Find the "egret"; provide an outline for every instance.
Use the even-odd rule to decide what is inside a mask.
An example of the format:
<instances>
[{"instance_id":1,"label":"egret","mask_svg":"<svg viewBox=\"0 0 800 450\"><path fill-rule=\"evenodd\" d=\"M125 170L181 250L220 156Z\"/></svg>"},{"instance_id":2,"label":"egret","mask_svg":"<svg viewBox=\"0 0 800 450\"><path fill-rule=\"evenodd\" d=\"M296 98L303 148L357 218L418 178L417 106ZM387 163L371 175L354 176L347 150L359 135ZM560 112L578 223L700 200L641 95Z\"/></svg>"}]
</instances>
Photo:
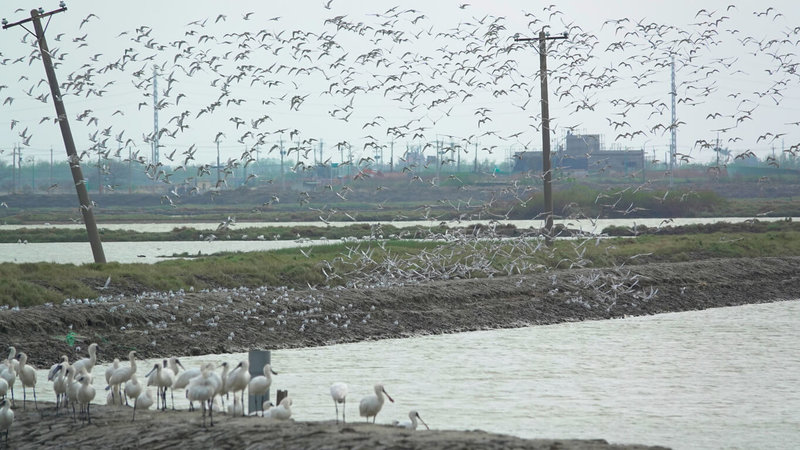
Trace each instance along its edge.
<instances>
[{"instance_id":1,"label":"egret","mask_svg":"<svg viewBox=\"0 0 800 450\"><path fill-rule=\"evenodd\" d=\"M272 419L279 420L290 420L292 412L291 409L292 401L290 397L285 397L280 403L277 407L270 407L267 411L268 417ZM272 406L271 402L268 406Z\"/></svg>"},{"instance_id":2,"label":"egret","mask_svg":"<svg viewBox=\"0 0 800 450\"><path fill-rule=\"evenodd\" d=\"M391 397L385 390L383 384L375 384L374 389L375 395L365 397L360 401L359 410L360 416L365 417L368 423L369 421L369 417L373 417L373 423L375 423L376 417L382 408L384 401L384 393L391 403L395 401Z\"/></svg>"},{"instance_id":3,"label":"egret","mask_svg":"<svg viewBox=\"0 0 800 450\"><path fill-rule=\"evenodd\" d=\"M241 400L243 404L244 391L248 386L250 380L249 367L249 361L241 361L236 367L228 376L226 382L226 390L233 393L234 397L238 391L241 391Z\"/></svg>"},{"instance_id":4,"label":"egret","mask_svg":"<svg viewBox=\"0 0 800 450\"><path fill-rule=\"evenodd\" d=\"M333 400L335 404L336 412L336 420L338 425L338 405L339 403L343 404L343 408L342 421L344 424L346 422L345 417L346 397L348 392L348 387L346 383L339 382L333 383L330 387L330 393Z\"/></svg>"},{"instance_id":5,"label":"egret","mask_svg":"<svg viewBox=\"0 0 800 450\"><path fill-rule=\"evenodd\" d=\"M430 430L426 423L421 418L416 410L411 410L408 415L410 422L404 422L394 421L393 425L397 427L406 428L412 430L416 430L418 426L418 419L426 428L426 429Z\"/></svg>"},{"instance_id":6,"label":"egret","mask_svg":"<svg viewBox=\"0 0 800 450\"><path fill-rule=\"evenodd\" d=\"M263 396L269 396L269 391L272 380L271 375L277 375L277 372L271 369L270 363L263 366L263 375L261 375L251 378L248 384L248 391L250 396L261 397L256 399L257 404L262 405L262 418L263 416Z\"/></svg>"},{"instance_id":7,"label":"egret","mask_svg":"<svg viewBox=\"0 0 800 450\"><path fill-rule=\"evenodd\" d=\"M10 403L6 400L8 399L0 400L0 432L5 432L5 445L8 449L8 436L10 428L14 421L14 412L10 408Z\"/></svg>"},{"instance_id":8,"label":"egret","mask_svg":"<svg viewBox=\"0 0 800 450\"><path fill-rule=\"evenodd\" d=\"M91 373L91 372L97 361L96 353L98 349L98 345L95 343L91 343L88 348L89 358L84 358L74 363L72 366L75 370L75 374L80 373L81 369L85 369L87 373Z\"/></svg>"},{"instance_id":9,"label":"egret","mask_svg":"<svg viewBox=\"0 0 800 450\"><path fill-rule=\"evenodd\" d=\"M26 395L26 387L32 387L34 396L35 409L38 409L36 398L35 384L37 380L35 368L27 364L27 355L23 352L18 355L20 367L19 368L19 377L23 387L23 409L25 409Z\"/></svg>"}]
</instances>

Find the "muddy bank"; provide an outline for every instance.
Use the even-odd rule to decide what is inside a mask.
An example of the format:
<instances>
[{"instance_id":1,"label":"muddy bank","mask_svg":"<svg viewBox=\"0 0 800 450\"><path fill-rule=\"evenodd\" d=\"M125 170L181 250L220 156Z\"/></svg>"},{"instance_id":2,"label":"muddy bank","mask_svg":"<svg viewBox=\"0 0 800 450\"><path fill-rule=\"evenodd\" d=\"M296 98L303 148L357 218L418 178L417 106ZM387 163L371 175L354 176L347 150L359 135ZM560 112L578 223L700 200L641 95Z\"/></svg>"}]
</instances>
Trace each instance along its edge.
<instances>
[{"instance_id":1,"label":"muddy bank","mask_svg":"<svg viewBox=\"0 0 800 450\"><path fill-rule=\"evenodd\" d=\"M74 423L69 415L56 416L53 404L40 404L40 411L34 412L32 406L25 411L18 408L9 438L9 448L139 448L160 449L164 448L333 449L361 448L366 449L400 448L405 449L533 449L537 450L554 449L591 450L619 449L631 450L664 448L633 445L614 445L602 440L528 440L506 435L494 434L481 431L428 430L415 432L383 425L356 423L338 425L334 422L280 422L258 417L232 417L221 414L214 414L214 427L203 428L200 412L174 411L137 411L135 423L131 421L132 408L116 408L92 405L92 424Z\"/></svg>"},{"instance_id":2,"label":"muddy bank","mask_svg":"<svg viewBox=\"0 0 800 450\"><path fill-rule=\"evenodd\" d=\"M7 344L27 353L33 363L41 367L55 363L63 353L72 359L85 356L89 342L99 342L98 360L107 361L123 357L133 348L141 358L238 352L256 348L274 349L313 346L376 339L588 320L692 310L800 298L800 257L782 258L722 259L683 263L660 263L609 269L557 270L535 275L482 279L438 281L417 285L298 291L271 288L224 290L210 292L160 293L110 297L69 304L0 311L0 332Z\"/></svg>"}]
</instances>

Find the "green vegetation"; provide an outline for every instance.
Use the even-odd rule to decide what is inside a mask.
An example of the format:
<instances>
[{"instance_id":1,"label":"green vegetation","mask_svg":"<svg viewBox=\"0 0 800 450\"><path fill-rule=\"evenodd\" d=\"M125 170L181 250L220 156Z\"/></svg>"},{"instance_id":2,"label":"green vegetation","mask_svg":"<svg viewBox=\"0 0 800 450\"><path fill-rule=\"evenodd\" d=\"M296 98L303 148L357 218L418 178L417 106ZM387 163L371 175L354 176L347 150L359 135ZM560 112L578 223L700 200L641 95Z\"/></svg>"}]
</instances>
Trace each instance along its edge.
<instances>
[{"instance_id":1,"label":"green vegetation","mask_svg":"<svg viewBox=\"0 0 800 450\"><path fill-rule=\"evenodd\" d=\"M81 265L44 263L24 264L0 263L0 304L23 307L51 302L56 304L66 298L89 298L116 293L134 294L139 292L226 287L273 285L297 288L328 284L323 273L324 261L333 261L349 252L347 244L338 243L330 245L313 247L306 258L297 248L266 252L232 253L189 259L172 260L153 264L89 264ZM800 256L800 226L789 221L755 226L754 230L696 232L677 235L661 235L649 234L633 238L613 238L587 242L576 250L576 241L557 241L552 252L538 251L525 257L532 267L568 268L579 259L576 255L584 251L582 265L588 267L609 267L615 264L639 264L647 262L678 262L710 258L784 256ZM372 258L378 263L389 254L393 257L413 255L423 251L452 254L451 262L468 259L471 252L487 250L489 244L481 244L475 249L430 241L402 241L392 240L381 247L375 243L370 244ZM509 259L520 256L517 249L509 242L505 250L493 252L492 264L498 269ZM345 277L329 283L346 283L348 267L339 262L334 264ZM109 276L112 280L107 290L100 289ZM370 266L361 266L360 270L370 270ZM366 249L368 244L360 243L361 248Z\"/></svg>"},{"instance_id":2,"label":"green vegetation","mask_svg":"<svg viewBox=\"0 0 800 450\"><path fill-rule=\"evenodd\" d=\"M139 232L132 230L113 230L100 228L100 235L103 242L183 241L195 241L202 240L212 234L221 240L288 240L300 238L318 239L323 238L334 240L350 237L396 238L395 237L411 238L427 236L429 232L444 232L446 228L437 223L429 227L416 226L399 228L388 224L373 226L366 224L357 224L339 227L313 226L288 226L248 227L244 224L232 227L226 230L206 230L187 227L178 227L166 232ZM23 240L29 243L54 242L87 242L86 229L38 228L22 228L11 230L0 230L0 243L15 243Z\"/></svg>"}]
</instances>

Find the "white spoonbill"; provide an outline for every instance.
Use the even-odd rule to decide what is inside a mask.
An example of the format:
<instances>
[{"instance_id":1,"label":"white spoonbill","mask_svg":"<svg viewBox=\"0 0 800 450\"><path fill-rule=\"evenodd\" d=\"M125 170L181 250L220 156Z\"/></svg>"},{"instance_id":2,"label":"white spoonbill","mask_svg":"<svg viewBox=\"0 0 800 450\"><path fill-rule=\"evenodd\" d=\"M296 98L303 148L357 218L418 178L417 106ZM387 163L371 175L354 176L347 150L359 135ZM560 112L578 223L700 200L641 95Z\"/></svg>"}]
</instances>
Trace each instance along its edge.
<instances>
[{"instance_id":1,"label":"white spoonbill","mask_svg":"<svg viewBox=\"0 0 800 450\"><path fill-rule=\"evenodd\" d=\"M209 377L211 381L215 388L215 392L214 395L221 399L223 395L227 394L227 388L226 383L229 370L229 364L226 362L220 364L223 369L221 374L217 374L217 373L213 371L213 363L208 366L209 373ZM192 404L190 400L190 408Z\"/></svg>"},{"instance_id":2,"label":"white spoonbill","mask_svg":"<svg viewBox=\"0 0 800 450\"><path fill-rule=\"evenodd\" d=\"M162 371L162 375L161 375L165 382L169 381L169 386L172 403L172 409L175 410L174 401L174 382L178 374L181 369L185 369L182 364L177 357L170 357L167 362L166 367ZM163 394L166 396L166 390ZM165 399L165 405L166 403L166 398Z\"/></svg>"},{"instance_id":3,"label":"white spoonbill","mask_svg":"<svg viewBox=\"0 0 800 450\"><path fill-rule=\"evenodd\" d=\"M375 384L374 389L375 395L365 397L360 401L359 410L360 416L365 417L368 423L369 421L369 417L373 417L373 423L375 423L376 417L382 408L384 401L384 393L391 403L395 401L391 397L385 390L383 384Z\"/></svg>"},{"instance_id":4,"label":"white spoonbill","mask_svg":"<svg viewBox=\"0 0 800 450\"><path fill-rule=\"evenodd\" d=\"M94 387L90 384L91 380L89 376L81 374L76 381L80 383L80 386L77 391L77 401L83 410L85 408L87 423L91 425L90 408L90 404L92 400L94 400L96 393Z\"/></svg>"},{"instance_id":5,"label":"white spoonbill","mask_svg":"<svg viewBox=\"0 0 800 450\"><path fill-rule=\"evenodd\" d=\"M106 368L104 375L105 375L105 379L107 384L108 385L112 374L118 369L120 368L120 362L119 358L115 358L111 366Z\"/></svg>"},{"instance_id":6,"label":"white spoonbill","mask_svg":"<svg viewBox=\"0 0 800 450\"><path fill-rule=\"evenodd\" d=\"M243 404L244 391L248 386L251 377L249 371L249 361L241 361L233 371L228 376L226 382L226 388L228 392L233 392L234 398L237 392L241 391L241 400Z\"/></svg>"},{"instance_id":7,"label":"white spoonbill","mask_svg":"<svg viewBox=\"0 0 800 450\"><path fill-rule=\"evenodd\" d=\"M239 397L234 396L234 399L233 404L228 406L228 408L227 412L232 416L244 415L244 409L240 401L239 402Z\"/></svg>"},{"instance_id":8,"label":"white spoonbill","mask_svg":"<svg viewBox=\"0 0 800 450\"><path fill-rule=\"evenodd\" d=\"M61 362L52 365L48 373L48 378L47 376L48 381L54 381L59 371L63 371L64 368L69 365L69 359L67 355L61 355Z\"/></svg>"},{"instance_id":9,"label":"white spoonbill","mask_svg":"<svg viewBox=\"0 0 800 450\"><path fill-rule=\"evenodd\" d=\"M280 403L277 407L271 407L273 405L271 403L267 404L270 406L266 413L269 418L277 420L290 420L292 413L291 408L292 402L291 398L287 396Z\"/></svg>"},{"instance_id":10,"label":"white spoonbill","mask_svg":"<svg viewBox=\"0 0 800 450\"><path fill-rule=\"evenodd\" d=\"M210 426L213 426L213 410L212 406L214 397L216 393L218 386L215 381L211 376L211 368L207 365L201 369L201 375L192 379L187 387L186 392L187 399L191 402L196 401L200 402L202 407L203 421L203 427L206 426L206 410L207 408L210 421Z\"/></svg>"},{"instance_id":11,"label":"white spoonbill","mask_svg":"<svg viewBox=\"0 0 800 450\"><path fill-rule=\"evenodd\" d=\"M143 390L143 386L139 383L137 375L135 373L131 375L129 380L125 383L124 392L126 399L131 399L135 402L137 398L141 395Z\"/></svg>"},{"instance_id":12,"label":"white spoonbill","mask_svg":"<svg viewBox=\"0 0 800 450\"><path fill-rule=\"evenodd\" d=\"M158 389L157 396L160 400L160 404L157 404L158 409L167 410L166 393L167 389L172 386L174 379L174 372L167 367L167 360L164 360L163 368L161 364L155 364L153 369L145 376L148 377L147 386L155 385Z\"/></svg>"},{"instance_id":13,"label":"white spoonbill","mask_svg":"<svg viewBox=\"0 0 800 450\"><path fill-rule=\"evenodd\" d=\"M185 389L188 385L191 379L201 375L201 367L195 367L184 371L179 374L173 383L172 388L173 390L180 389ZM190 404L189 411L193 411L194 407L192 401Z\"/></svg>"},{"instance_id":14,"label":"white spoonbill","mask_svg":"<svg viewBox=\"0 0 800 450\"><path fill-rule=\"evenodd\" d=\"M412 430L416 430L418 426L418 419L426 428L426 429L430 430L426 423L421 418L416 410L411 410L408 415L410 422L401 422L394 420L393 425L397 427L406 428Z\"/></svg>"},{"instance_id":15,"label":"white spoonbill","mask_svg":"<svg viewBox=\"0 0 800 450\"><path fill-rule=\"evenodd\" d=\"M335 404L336 412L336 417L337 425L339 420L338 411L338 404L343 404L342 422L345 423L346 422L345 417L346 397L348 393L348 385L342 382L338 382L334 383L330 386L330 393L333 400Z\"/></svg>"},{"instance_id":16,"label":"white spoonbill","mask_svg":"<svg viewBox=\"0 0 800 450\"><path fill-rule=\"evenodd\" d=\"M14 421L14 412L10 408L10 403L6 400L8 399L0 400L0 432L5 432L5 447L8 448L8 436L10 428Z\"/></svg>"},{"instance_id":17,"label":"white spoonbill","mask_svg":"<svg viewBox=\"0 0 800 450\"><path fill-rule=\"evenodd\" d=\"M0 372L4 371L4 367L9 367L12 365L16 365L16 348L13 346L8 347L9 353L8 357L0 362Z\"/></svg>"},{"instance_id":18,"label":"white spoonbill","mask_svg":"<svg viewBox=\"0 0 800 450\"><path fill-rule=\"evenodd\" d=\"M98 349L98 344L92 342L88 348L89 358L84 358L72 364L76 374L80 373L81 369L85 369L87 373L91 373L91 372L97 361L96 353Z\"/></svg>"},{"instance_id":19,"label":"white spoonbill","mask_svg":"<svg viewBox=\"0 0 800 450\"><path fill-rule=\"evenodd\" d=\"M11 391L11 399L13 404L14 399L13 390L13 386L16 380L16 369L13 365L11 366L2 366L0 373L0 379L2 379L5 384L6 388L6 393L10 389ZM4 398L6 394L3 393Z\"/></svg>"},{"instance_id":20,"label":"white spoonbill","mask_svg":"<svg viewBox=\"0 0 800 450\"><path fill-rule=\"evenodd\" d=\"M135 414L137 409L142 409L147 410L153 405L154 401L153 395L151 389L146 389L138 395L134 401L132 421L135 421Z\"/></svg>"},{"instance_id":21,"label":"white spoonbill","mask_svg":"<svg viewBox=\"0 0 800 450\"><path fill-rule=\"evenodd\" d=\"M272 370L270 363L263 366L263 375L256 376L251 378L248 384L248 391L250 396L256 396L256 404L262 405L262 418L263 416L263 408L264 396L268 396L272 380L271 375L277 375L276 371Z\"/></svg>"},{"instance_id":22,"label":"white spoonbill","mask_svg":"<svg viewBox=\"0 0 800 450\"><path fill-rule=\"evenodd\" d=\"M23 409L25 409L26 395L26 387L32 387L34 397L35 409L38 409L35 387L37 379L35 368L27 364L27 355L23 352L18 355L19 359L19 376L23 389Z\"/></svg>"},{"instance_id":23,"label":"white spoonbill","mask_svg":"<svg viewBox=\"0 0 800 450\"><path fill-rule=\"evenodd\" d=\"M108 384L106 388L107 390L111 389L112 394L117 396L116 402L122 404L121 392L122 388L122 384L128 382L136 372L137 368L135 356L136 352L131 350L128 355L129 365L127 366L118 367L112 371L110 375L106 372L107 377L106 380ZM127 405L127 395L125 398L125 402Z\"/></svg>"}]
</instances>

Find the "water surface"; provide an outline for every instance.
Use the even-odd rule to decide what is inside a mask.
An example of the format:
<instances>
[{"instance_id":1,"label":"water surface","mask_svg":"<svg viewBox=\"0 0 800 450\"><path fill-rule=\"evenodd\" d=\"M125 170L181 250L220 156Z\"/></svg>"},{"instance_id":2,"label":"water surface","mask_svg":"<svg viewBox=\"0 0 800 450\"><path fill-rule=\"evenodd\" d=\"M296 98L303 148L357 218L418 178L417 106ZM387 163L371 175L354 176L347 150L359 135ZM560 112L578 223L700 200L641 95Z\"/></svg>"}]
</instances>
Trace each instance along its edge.
<instances>
[{"instance_id":1,"label":"water surface","mask_svg":"<svg viewBox=\"0 0 800 450\"><path fill-rule=\"evenodd\" d=\"M357 421L358 399L371 394L373 384L381 381L397 403L387 403L378 417L379 424L406 419L408 411L415 408L431 427L439 429L478 429L530 438L603 438L612 442L663 445L681 449L751 448L768 449L793 448L800 439L800 356L796 343L800 341L800 300L613 320L386 340L272 352L273 367L278 373L271 389L287 389L294 400L294 417L298 420L334 420L334 406L327 391L330 384L341 380L350 384L348 419ZM247 358L246 353L180 358L188 368L204 362L237 362ZM43 373L39 374L41 398L51 398ZM102 393L104 368L95 368L95 385ZM139 364L140 376L152 368L152 361ZM187 416L187 420L199 420L199 415ZM186 406L177 394L178 406Z\"/></svg>"}]
</instances>

